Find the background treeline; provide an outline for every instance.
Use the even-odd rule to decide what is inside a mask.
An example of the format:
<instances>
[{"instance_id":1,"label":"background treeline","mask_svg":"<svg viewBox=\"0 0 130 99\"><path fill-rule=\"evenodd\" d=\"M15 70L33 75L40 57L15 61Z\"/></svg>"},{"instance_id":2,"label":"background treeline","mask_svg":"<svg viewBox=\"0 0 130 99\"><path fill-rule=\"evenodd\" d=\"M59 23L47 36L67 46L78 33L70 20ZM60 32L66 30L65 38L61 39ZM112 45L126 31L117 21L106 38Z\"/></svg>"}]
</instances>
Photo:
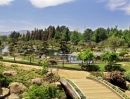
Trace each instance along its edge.
<instances>
[{"instance_id":1,"label":"background treeline","mask_svg":"<svg viewBox=\"0 0 130 99\"><path fill-rule=\"evenodd\" d=\"M71 42L75 44L77 44L79 42L84 43L89 41L93 41L97 43L101 42L102 41L110 39L109 41L112 41L113 37L115 41L116 40L118 40L119 41L120 39L120 44L124 44L124 41L129 47L130 45L130 31L129 29L123 30L119 30L117 26L110 28L105 29L105 28L100 27L94 30L88 28L83 31L83 33L80 32L76 30L72 31L70 31L68 27L64 26L56 26L58 27L51 26L47 27L49 28L42 30L44 29L39 29L35 28L35 29L31 31L26 31L28 32L24 34L18 33L20 32L15 32L15 31L10 34L11 35L5 36L0 36L1 40L12 39L17 41L20 40L26 41L35 40L39 40L46 41L54 39L57 40L62 40L66 42Z\"/></svg>"}]
</instances>

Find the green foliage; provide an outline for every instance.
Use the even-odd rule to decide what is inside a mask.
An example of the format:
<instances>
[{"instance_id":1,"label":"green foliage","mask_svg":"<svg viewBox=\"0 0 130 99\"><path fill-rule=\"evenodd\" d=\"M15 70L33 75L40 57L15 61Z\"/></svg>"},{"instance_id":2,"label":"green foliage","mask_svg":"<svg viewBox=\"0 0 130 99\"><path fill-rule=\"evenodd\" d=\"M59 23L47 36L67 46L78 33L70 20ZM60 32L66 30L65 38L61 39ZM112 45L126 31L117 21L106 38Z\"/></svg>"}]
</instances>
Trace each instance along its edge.
<instances>
[{"instance_id":1,"label":"green foliage","mask_svg":"<svg viewBox=\"0 0 130 99\"><path fill-rule=\"evenodd\" d=\"M93 53L90 49L87 49L87 50L80 52L77 57L78 60L82 60L86 62L88 66L89 64L90 66L90 60L91 62L94 58L95 57Z\"/></svg>"},{"instance_id":2,"label":"green foliage","mask_svg":"<svg viewBox=\"0 0 130 99\"><path fill-rule=\"evenodd\" d=\"M81 38L80 34L81 35L78 31L75 30L71 35L70 39L72 43L73 42L75 44L77 44L80 40L80 36Z\"/></svg>"},{"instance_id":3,"label":"green foliage","mask_svg":"<svg viewBox=\"0 0 130 99\"><path fill-rule=\"evenodd\" d=\"M93 36L93 40L98 43L106 39L107 37L107 31L103 28L99 28L97 29L96 29Z\"/></svg>"},{"instance_id":4,"label":"green foliage","mask_svg":"<svg viewBox=\"0 0 130 99\"><path fill-rule=\"evenodd\" d=\"M56 87L51 85L52 86L46 86L42 85L42 86L33 85L28 91L28 98L31 99L49 99L56 98L58 94L57 92L57 88Z\"/></svg>"},{"instance_id":5,"label":"green foliage","mask_svg":"<svg viewBox=\"0 0 130 99\"><path fill-rule=\"evenodd\" d=\"M109 37L107 41L107 44L108 46L111 50L116 52L118 47L119 47L121 43L121 39L119 37L111 36L113 37Z\"/></svg>"},{"instance_id":6,"label":"green foliage","mask_svg":"<svg viewBox=\"0 0 130 99\"><path fill-rule=\"evenodd\" d=\"M82 69L83 69L90 72L91 71L99 71L100 69L101 68L97 65L92 65L94 64L90 65L85 65L85 63L82 67Z\"/></svg>"},{"instance_id":7,"label":"green foliage","mask_svg":"<svg viewBox=\"0 0 130 99\"><path fill-rule=\"evenodd\" d=\"M41 63L42 65L42 73L46 73L48 70L49 65L50 65L47 59L43 59Z\"/></svg>"},{"instance_id":8,"label":"green foliage","mask_svg":"<svg viewBox=\"0 0 130 99\"><path fill-rule=\"evenodd\" d=\"M104 72L91 72L91 76L92 75L96 77L100 77L104 78Z\"/></svg>"},{"instance_id":9,"label":"green foliage","mask_svg":"<svg viewBox=\"0 0 130 99\"><path fill-rule=\"evenodd\" d=\"M2 74L1 79L2 77L2 76L5 77L4 80L5 78L4 83L5 85L9 85L7 84L11 82L18 82L22 83L27 87L29 87L31 84L31 79L38 78L42 78L43 76L43 74L42 76L40 72L41 70L32 69L32 70L27 71L20 68L19 69L17 65L6 66L6 68L1 62L0 66L1 66L0 72L2 73L4 71L13 70L17 72L17 75L13 76L9 77L11 76L4 76ZM6 81L7 83L5 83Z\"/></svg>"},{"instance_id":10,"label":"green foliage","mask_svg":"<svg viewBox=\"0 0 130 99\"><path fill-rule=\"evenodd\" d=\"M80 39L84 42L92 41L91 40L93 33L94 32L90 29L87 29L85 30L84 31L84 32L82 36L82 39Z\"/></svg>"},{"instance_id":11,"label":"green foliage","mask_svg":"<svg viewBox=\"0 0 130 99\"><path fill-rule=\"evenodd\" d=\"M8 79L6 79L8 78L0 73L0 86L8 86L8 84L12 81Z\"/></svg>"},{"instance_id":12,"label":"green foliage","mask_svg":"<svg viewBox=\"0 0 130 99\"><path fill-rule=\"evenodd\" d=\"M0 55L0 59L3 59L3 57L4 56Z\"/></svg>"},{"instance_id":13,"label":"green foliage","mask_svg":"<svg viewBox=\"0 0 130 99\"><path fill-rule=\"evenodd\" d=\"M124 56L125 54L129 54L127 53L129 52L123 51L119 53L119 56Z\"/></svg>"},{"instance_id":14,"label":"green foliage","mask_svg":"<svg viewBox=\"0 0 130 99\"><path fill-rule=\"evenodd\" d=\"M17 38L21 36L22 35L18 32L13 31L10 35L10 38L17 39L19 39Z\"/></svg>"},{"instance_id":15,"label":"green foliage","mask_svg":"<svg viewBox=\"0 0 130 99\"><path fill-rule=\"evenodd\" d=\"M127 71L127 73L126 71L124 75L127 81L130 81L130 71Z\"/></svg>"},{"instance_id":16,"label":"green foliage","mask_svg":"<svg viewBox=\"0 0 130 99\"><path fill-rule=\"evenodd\" d=\"M119 57L117 53L113 52L106 52L102 54L101 53L101 57L102 61L107 61L109 66L111 66L116 62L117 62L118 59L119 61Z\"/></svg>"}]
</instances>

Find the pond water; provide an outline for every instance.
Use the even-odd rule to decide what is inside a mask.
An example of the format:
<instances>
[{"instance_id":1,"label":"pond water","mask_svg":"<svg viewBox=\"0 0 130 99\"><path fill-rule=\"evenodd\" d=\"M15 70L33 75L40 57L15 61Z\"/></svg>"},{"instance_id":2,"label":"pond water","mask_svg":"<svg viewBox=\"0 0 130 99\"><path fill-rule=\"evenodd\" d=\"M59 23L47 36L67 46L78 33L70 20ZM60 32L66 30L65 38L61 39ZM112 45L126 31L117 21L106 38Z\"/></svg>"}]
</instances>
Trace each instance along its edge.
<instances>
[{"instance_id":1,"label":"pond water","mask_svg":"<svg viewBox=\"0 0 130 99\"><path fill-rule=\"evenodd\" d=\"M4 52L8 52L8 46L5 46L1 51L2 55Z\"/></svg>"},{"instance_id":2,"label":"pond water","mask_svg":"<svg viewBox=\"0 0 130 99\"><path fill-rule=\"evenodd\" d=\"M82 61L81 60L77 60L76 57L78 54L78 53L67 54L63 55L64 54L59 54L58 52L54 51L49 51L49 53L47 54L43 54L41 58L45 58L47 56L56 56L60 58L62 61L63 59L69 61L67 62L71 61L73 63L81 63ZM8 52L8 46L5 46L0 52L2 55L4 52ZM94 52L94 55L99 56L103 53L101 52Z\"/></svg>"}]
</instances>

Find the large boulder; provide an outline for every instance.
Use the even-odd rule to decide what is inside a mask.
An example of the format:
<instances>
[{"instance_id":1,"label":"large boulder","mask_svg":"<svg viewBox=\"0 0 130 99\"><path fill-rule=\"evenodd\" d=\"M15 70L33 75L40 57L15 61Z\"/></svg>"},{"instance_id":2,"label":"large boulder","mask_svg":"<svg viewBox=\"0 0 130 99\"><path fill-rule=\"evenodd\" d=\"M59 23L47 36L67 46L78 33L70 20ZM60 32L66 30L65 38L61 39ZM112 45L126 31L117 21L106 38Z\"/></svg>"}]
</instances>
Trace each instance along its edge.
<instances>
[{"instance_id":1,"label":"large boulder","mask_svg":"<svg viewBox=\"0 0 130 99\"><path fill-rule=\"evenodd\" d=\"M50 72L47 72L46 76L49 77L55 76L54 75L54 73Z\"/></svg>"},{"instance_id":2,"label":"large boulder","mask_svg":"<svg viewBox=\"0 0 130 99\"><path fill-rule=\"evenodd\" d=\"M10 95L6 98L4 99L20 99L18 95L16 94L12 94Z\"/></svg>"},{"instance_id":3,"label":"large boulder","mask_svg":"<svg viewBox=\"0 0 130 99\"><path fill-rule=\"evenodd\" d=\"M11 71L5 71L4 70L3 75L9 76L13 76L17 75L17 72L15 71L9 70Z\"/></svg>"},{"instance_id":4,"label":"large boulder","mask_svg":"<svg viewBox=\"0 0 130 99\"><path fill-rule=\"evenodd\" d=\"M0 88L0 99L2 99L8 95L9 95L9 89L7 88Z\"/></svg>"},{"instance_id":5,"label":"large boulder","mask_svg":"<svg viewBox=\"0 0 130 99\"><path fill-rule=\"evenodd\" d=\"M22 83L14 82L12 83L8 86L10 90L10 93L20 94L24 92L26 89L26 88Z\"/></svg>"},{"instance_id":6,"label":"large boulder","mask_svg":"<svg viewBox=\"0 0 130 99\"><path fill-rule=\"evenodd\" d=\"M55 85L60 89L62 89L62 86L60 82L55 82Z\"/></svg>"},{"instance_id":7,"label":"large boulder","mask_svg":"<svg viewBox=\"0 0 130 99\"><path fill-rule=\"evenodd\" d=\"M32 84L37 84L38 86L42 85L42 79L40 78L34 78L36 79L32 79Z\"/></svg>"}]
</instances>

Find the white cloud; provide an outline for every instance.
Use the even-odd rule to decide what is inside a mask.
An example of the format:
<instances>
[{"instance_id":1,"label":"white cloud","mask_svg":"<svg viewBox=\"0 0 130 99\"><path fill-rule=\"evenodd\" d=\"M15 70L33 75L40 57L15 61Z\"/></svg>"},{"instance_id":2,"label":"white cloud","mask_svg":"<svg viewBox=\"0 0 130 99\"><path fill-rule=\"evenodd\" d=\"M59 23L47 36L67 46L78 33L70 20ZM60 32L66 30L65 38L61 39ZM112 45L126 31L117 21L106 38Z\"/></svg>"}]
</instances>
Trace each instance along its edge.
<instances>
[{"instance_id":1,"label":"white cloud","mask_svg":"<svg viewBox=\"0 0 130 99\"><path fill-rule=\"evenodd\" d=\"M126 3L126 1L124 0L109 0L108 5L107 3L108 7L112 10L115 10L125 5Z\"/></svg>"},{"instance_id":2,"label":"white cloud","mask_svg":"<svg viewBox=\"0 0 130 99\"><path fill-rule=\"evenodd\" d=\"M0 5L9 5L10 3L14 1L15 0L0 0Z\"/></svg>"},{"instance_id":3,"label":"white cloud","mask_svg":"<svg viewBox=\"0 0 130 99\"><path fill-rule=\"evenodd\" d=\"M42 8L48 7L51 6L56 6L62 4L72 2L76 0L30 0L31 4L35 6L35 7Z\"/></svg>"},{"instance_id":4,"label":"white cloud","mask_svg":"<svg viewBox=\"0 0 130 99\"><path fill-rule=\"evenodd\" d=\"M130 3L120 9L123 11L126 11L124 12L128 15L130 15Z\"/></svg>"},{"instance_id":5,"label":"white cloud","mask_svg":"<svg viewBox=\"0 0 130 99\"><path fill-rule=\"evenodd\" d=\"M99 1L106 2L107 7L111 10L113 11L116 10L124 11L126 14L130 15L130 0L96 0Z\"/></svg>"}]
</instances>

